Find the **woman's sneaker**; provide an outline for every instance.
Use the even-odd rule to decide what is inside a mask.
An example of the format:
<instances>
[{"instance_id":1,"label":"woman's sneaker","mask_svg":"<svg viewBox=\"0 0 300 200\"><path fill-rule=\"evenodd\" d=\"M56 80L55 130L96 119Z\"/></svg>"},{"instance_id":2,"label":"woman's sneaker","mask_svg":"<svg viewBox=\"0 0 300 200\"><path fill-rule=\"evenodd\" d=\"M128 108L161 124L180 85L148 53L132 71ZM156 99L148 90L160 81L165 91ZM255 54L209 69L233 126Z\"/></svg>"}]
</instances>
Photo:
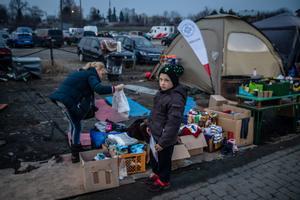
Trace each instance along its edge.
<instances>
[{"instance_id":1,"label":"woman's sneaker","mask_svg":"<svg viewBox=\"0 0 300 200\"><path fill-rule=\"evenodd\" d=\"M82 147L81 144L72 144L71 147L71 157L72 163L78 163L80 161L79 156L79 152L82 151Z\"/></svg>"},{"instance_id":2,"label":"woman's sneaker","mask_svg":"<svg viewBox=\"0 0 300 200\"><path fill-rule=\"evenodd\" d=\"M170 183L168 182L162 182L159 178L155 180L152 185L149 186L148 190L152 192L158 192L162 191L167 190L170 188Z\"/></svg>"}]
</instances>

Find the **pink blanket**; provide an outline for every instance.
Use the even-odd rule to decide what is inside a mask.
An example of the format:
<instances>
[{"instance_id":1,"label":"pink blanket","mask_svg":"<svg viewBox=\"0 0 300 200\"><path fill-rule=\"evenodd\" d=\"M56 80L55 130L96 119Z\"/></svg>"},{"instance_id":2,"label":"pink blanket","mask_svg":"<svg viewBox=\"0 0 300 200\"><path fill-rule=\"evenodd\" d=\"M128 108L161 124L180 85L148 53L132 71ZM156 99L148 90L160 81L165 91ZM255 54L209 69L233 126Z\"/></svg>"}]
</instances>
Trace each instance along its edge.
<instances>
[{"instance_id":1,"label":"pink blanket","mask_svg":"<svg viewBox=\"0 0 300 200\"><path fill-rule=\"evenodd\" d=\"M118 111L114 109L109 105L108 105L104 99L97 99L95 103L99 110L95 113L96 119L101 121L105 121L107 119L116 123L128 120L128 118L117 112Z\"/></svg>"}]
</instances>

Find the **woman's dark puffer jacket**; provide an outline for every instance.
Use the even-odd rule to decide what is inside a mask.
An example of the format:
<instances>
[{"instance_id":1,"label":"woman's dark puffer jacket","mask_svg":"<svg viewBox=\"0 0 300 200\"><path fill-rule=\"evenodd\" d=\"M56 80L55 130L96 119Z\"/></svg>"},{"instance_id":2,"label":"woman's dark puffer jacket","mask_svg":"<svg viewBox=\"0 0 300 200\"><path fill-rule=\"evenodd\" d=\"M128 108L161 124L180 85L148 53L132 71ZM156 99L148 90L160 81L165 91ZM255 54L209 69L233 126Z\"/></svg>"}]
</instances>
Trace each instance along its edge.
<instances>
[{"instance_id":1,"label":"woman's dark puffer jacket","mask_svg":"<svg viewBox=\"0 0 300 200\"><path fill-rule=\"evenodd\" d=\"M73 111L77 114L79 118L84 116L89 109L92 101L94 101L93 97L94 92L100 94L112 94L112 86L103 86L95 68L91 68L87 70L80 70L72 73L64 80L56 91L49 96L50 99L54 101L58 101L62 103L67 107L69 111Z\"/></svg>"}]
</instances>

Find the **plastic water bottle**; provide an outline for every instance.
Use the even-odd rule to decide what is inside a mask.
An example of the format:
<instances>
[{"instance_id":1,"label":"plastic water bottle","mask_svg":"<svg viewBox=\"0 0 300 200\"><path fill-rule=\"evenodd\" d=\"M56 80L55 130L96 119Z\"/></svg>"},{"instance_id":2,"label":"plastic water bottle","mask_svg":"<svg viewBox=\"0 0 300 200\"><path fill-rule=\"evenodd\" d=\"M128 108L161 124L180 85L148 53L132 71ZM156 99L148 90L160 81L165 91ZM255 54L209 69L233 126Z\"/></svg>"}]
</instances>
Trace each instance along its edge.
<instances>
[{"instance_id":1,"label":"plastic water bottle","mask_svg":"<svg viewBox=\"0 0 300 200\"><path fill-rule=\"evenodd\" d=\"M253 75L255 78L257 75L257 73L256 68L254 68L252 76Z\"/></svg>"},{"instance_id":2,"label":"plastic water bottle","mask_svg":"<svg viewBox=\"0 0 300 200\"><path fill-rule=\"evenodd\" d=\"M125 159L121 159L119 166L119 179L122 180L127 176L127 170L126 166Z\"/></svg>"}]
</instances>

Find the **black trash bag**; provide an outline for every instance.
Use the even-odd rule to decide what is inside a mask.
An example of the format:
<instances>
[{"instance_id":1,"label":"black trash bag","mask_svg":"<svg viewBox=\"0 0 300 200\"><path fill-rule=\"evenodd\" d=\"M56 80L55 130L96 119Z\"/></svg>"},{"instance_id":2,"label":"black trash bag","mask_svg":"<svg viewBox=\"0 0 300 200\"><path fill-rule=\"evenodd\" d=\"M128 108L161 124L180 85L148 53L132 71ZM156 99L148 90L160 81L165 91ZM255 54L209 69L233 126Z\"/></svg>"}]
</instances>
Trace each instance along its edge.
<instances>
[{"instance_id":1,"label":"black trash bag","mask_svg":"<svg viewBox=\"0 0 300 200\"><path fill-rule=\"evenodd\" d=\"M127 132L129 136L137 139L141 141L145 141L145 142L149 143L150 139L150 137L146 130L147 128L146 118L140 118L142 119L138 119L135 121L128 127Z\"/></svg>"},{"instance_id":2,"label":"black trash bag","mask_svg":"<svg viewBox=\"0 0 300 200\"><path fill-rule=\"evenodd\" d=\"M221 153L224 155L233 154L233 144L229 142L228 142L226 138L224 138L222 142L222 146Z\"/></svg>"}]
</instances>

